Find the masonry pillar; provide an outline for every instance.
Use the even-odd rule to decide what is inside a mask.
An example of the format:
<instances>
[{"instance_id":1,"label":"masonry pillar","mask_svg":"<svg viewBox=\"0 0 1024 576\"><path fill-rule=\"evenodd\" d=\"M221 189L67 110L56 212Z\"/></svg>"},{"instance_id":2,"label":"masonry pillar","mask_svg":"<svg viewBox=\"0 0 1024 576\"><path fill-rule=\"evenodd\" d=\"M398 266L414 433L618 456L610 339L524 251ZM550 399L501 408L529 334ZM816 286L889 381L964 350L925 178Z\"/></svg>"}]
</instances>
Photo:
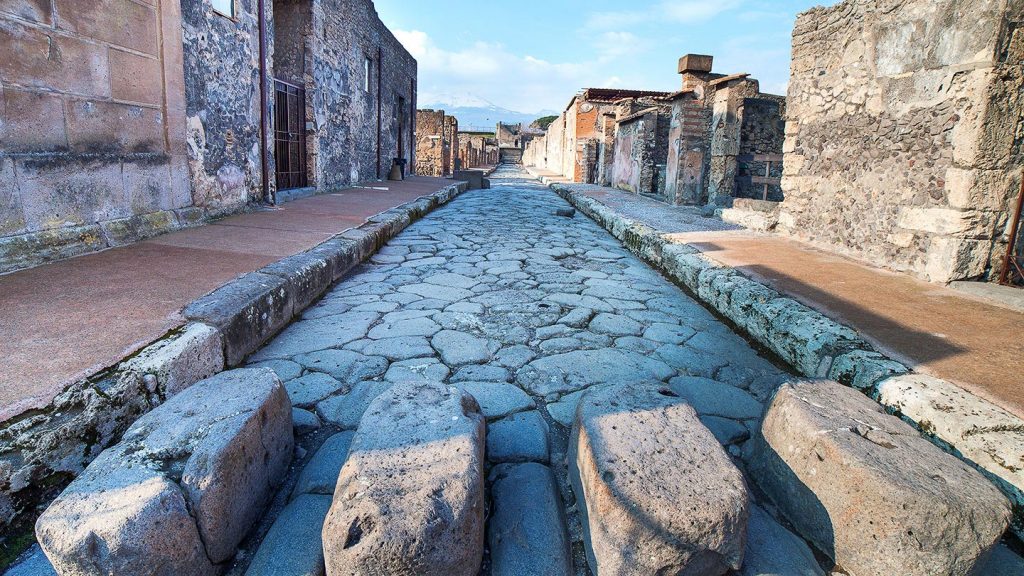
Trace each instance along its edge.
<instances>
[{"instance_id":1,"label":"masonry pillar","mask_svg":"<svg viewBox=\"0 0 1024 576\"><path fill-rule=\"evenodd\" d=\"M726 205L735 192L735 180L738 169L739 141L742 121L739 115L739 104L741 99L735 86L728 85L718 88L715 92L712 111L712 127L710 151L710 164L708 194L708 205Z\"/></svg>"}]
</instances>

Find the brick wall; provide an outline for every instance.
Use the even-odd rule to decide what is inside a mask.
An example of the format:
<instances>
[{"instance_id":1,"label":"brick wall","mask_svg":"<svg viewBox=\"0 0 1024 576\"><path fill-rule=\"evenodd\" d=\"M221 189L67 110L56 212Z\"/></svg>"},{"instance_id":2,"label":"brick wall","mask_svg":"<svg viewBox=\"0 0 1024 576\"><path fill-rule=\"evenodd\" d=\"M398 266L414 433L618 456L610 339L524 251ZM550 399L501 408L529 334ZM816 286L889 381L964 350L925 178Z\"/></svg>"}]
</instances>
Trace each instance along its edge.
<instances>
[{"instance_id":1,"label":"brick wall","mask_svg":"<svg viewBox=\"0 0 1024 576\"><path fill-rule=\"evenodd\" d=\"M672 103L666 170L666 179L664 193L667 201L677 204L701 204L704 200L705 160L708 153L706 139L709 112L691 92L679 94Z\"/></svg>"},{"instance_id":2,"label":"brick wall","mask_svg":"<svg viewBox=\"0 0 1024 576\"><path fill-rule=\"evenodd\" d=\"M174 228L191 219L184 139L184 98L182 86L182 45L178 2L165 0L5 0L0 3L0 273L125 243Z\"/></svg>"},{"instance_id":3,"label":"brick wall","mask_svg":"<svg viewBox=\"0 0 1024 576\"><path fill-rule=\"evenodd\" d=\"M1024 4L997 0L894 0L885 2L864 0L808 11L798 18L793 35L793 60L788 102L783 187L786 199L781 208L780 225L783 232L887 267L937 282L996 275L1005 240L1008 211L1020 181L1024 135L1024 85L1021 62L1024 57Z\"/></svg>"}]
</instances>

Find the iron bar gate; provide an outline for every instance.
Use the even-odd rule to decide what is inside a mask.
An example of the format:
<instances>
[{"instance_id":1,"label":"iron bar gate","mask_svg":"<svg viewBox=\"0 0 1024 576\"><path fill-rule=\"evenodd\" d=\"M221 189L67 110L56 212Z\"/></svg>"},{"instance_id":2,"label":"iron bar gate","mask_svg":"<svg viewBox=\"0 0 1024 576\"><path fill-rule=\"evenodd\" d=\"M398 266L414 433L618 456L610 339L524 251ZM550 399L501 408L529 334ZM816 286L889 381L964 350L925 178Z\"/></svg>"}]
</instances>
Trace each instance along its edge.
<instances>
[{"instance_id":1,"label":"iron bar gate","mask_svg":"<svg viewBox=\"0 0 1024 576\"><path fill-rule=\"evenodd\" d=\"M305 92L302 88L275 78L274 82L275 94L275 116L274 120L276 177L277 190L281 190L308 187L306 139Z\"/></svg>"}]
</instances>

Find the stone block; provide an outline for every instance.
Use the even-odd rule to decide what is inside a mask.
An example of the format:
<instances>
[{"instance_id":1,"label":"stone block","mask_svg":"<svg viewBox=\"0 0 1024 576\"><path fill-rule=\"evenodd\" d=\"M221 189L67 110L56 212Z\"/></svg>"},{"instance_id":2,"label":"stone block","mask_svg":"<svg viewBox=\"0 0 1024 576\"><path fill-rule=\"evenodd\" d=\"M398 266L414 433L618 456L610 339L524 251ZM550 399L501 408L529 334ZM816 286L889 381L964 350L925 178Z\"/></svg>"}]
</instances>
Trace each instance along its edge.
<instances>
[{"instance_id":1,"label":"stone block","mask_svg":"<svg viewBox=\"0 0 1024 576\"><path fill-rule=\"evenodd\" d=\"M325 576L325 571L321 531L324 519L331 505L332 500L330 496L305 494L298 497L284 508L261 543L244 576Z\"/></svg>"},{"instance_id":2,"label":"stone block","mask_svg":"<svg viewBox=\"0 0 1024 576\"><path fill-rule=\"evenodd\" d=\"M226 366L236 366L288 323L293 316L293 301L286 281L275 276L254 272L241 277L190 304L182 312L187 319L207 323L219 329L224 338Z\"/></svg>"},{"instance_id":3,"label":"stone block","mask_svg":"<svg viewBox=\"0 0 1024 576\"><path fill-rule=\"evenodd\" d=\"M0 238L0 273L12 271L52 261L71 257L105 248L106 244L100 226L93 225L78 227L49 230L5 238Z\"/></svg>"},{"instance_id":4,"label":"stone block","mask_svg":"<svg viewBox=\"0 0 1024 576\"><path fill-rule=\"evenodd\" d=\"M148 54L157 55L159 47L159 25L157 12L154 7L126 0L55 0L57 11L60 16L60 28L72 31L85 37L106 42Z\"/></svg>"},{"instance_id":5,"label":"stone block","mask_svg":"<svg viewBox=\"0 0 1024 576\"><path fill-rule=\"evenodd\" d=\"M14 169L14 161L8 157L0 156L0 237L9 236L25 232L25 222L20 195Z\"/></svg>"},{"instance_id":6,"label":"stone block","mask_svg":"<svg viewBox=\"0 0 1024 576\"><path fill-rule=\"evenodd\" d=\"M458 170L454 172L453 179L469 183L468 184L468 190L476 190L485 188L484 183L485 180L483 171L477 170Z\"/></svg>"},{"instance_id":7,"label":"stone block","mask_svg":"<svg viewBox=\"0 0 1024 576\"><path fill-rule=\"evenodd\" d=\"M139 241L172 231L178 227L175 214L170 211L158 211L134 216L127 218L105 221L100 223L107 245L111 247L125 246Z\"/></svg>"},{"instance_id":8,"label":"stone block","mask_svg":"<svg viewBox=\"0 0 1024 576\"><path fill-rule=\"evenodd\" d=\"M364 415L339 478L333 504L323 527L323 537L327 574L376 573L403 576L475 576L481 568L484 540L484 462L485 422L473 397L443 384L397 384L374 401Z\"/></svg>"},{"instance_id":9,"label":"stone block","mask_svg":"<svg viewBox=\"0 0 1024 576\"><path fill-rule=\"evenodd\" d=\"M7 13L21 19L44 24L48 24L52 23L52 8L50 0L0 0L0 13Z\"/></svg>"},{"instance_id":10,"label":"stone block","mask_svg":"<svg viewBox=\"0 0 1024 576\"><path fill-rule=\"evenodd\" d=\"M189 323L178 334L155 343L128 360L119 369L142 382L147 375L155 377L159 392L162 397L171 398L196 383L216 374L224 369L223 339L215 328L201 323Z\"/></svg>"},{"instance_id":11,"label":"stone block","mask_svg":"<svg viewBox=\"0 0 1024 576\"><path fill-rule=\"evenodd\" d=\"M584 529L584 540L591 569L599 574L693 574L720 575L742 566L749 510L747 487L742 476L713 435L699 420L695 410L657 382L598 387L585 394L579 403L569 445L569 475L579 506Z\"/></svg>"},{"instance_id":12,"label":"stone block","mask_svg":"<svg viewBox=\"0 0 1024 576\"><path fill-rule=\"evenodd\" d=\"M163 105L163 72L160 60L145 57L115 49L111 49L109 53L111 92L111 97L117 100L127 101L153 105Z\"/></svg>"},{"instance_id":13,"label":"stone block","mask_svg":"<svg viewBox=\"0 0 1024 576\"><path fill-rule=\"evenodd\" d=\"M0 29L0 81L25 87L68 92L89 97L109 97L109 67L106 47L63 35L49 34L42 28L34 28L11 22ZM60 58L50 58L53 53L60 54Z\"/></svg>"},{"instance_id":14,"label":"stone block","mask_svg":"<svg viewBox=\"0 0 1024 576\"><path fill-rule=\"evenodd\" d=\"M524 462L531 461L545 463L549 461L548 425L538 411L529 411L515 414L496 422L490 423L487 440L487 459L492 462Z\"/></svg>"},{"instance_id":15,"label":"stone block","mask_svg":"<svg viewBox=\"0 0 1024 576\"><path fill-rule=\"evenodd\" d=\"M164 138L164 117L159 109L99 100L77 100L69 102L66 113L67 121L68 142L72 150L84 153L106 152L113 153L167 153Z\"/></svg>"},{"instance_id":16,"label":"stone block","mask_svg":"<svg viewBox=\"0 0 1024 576\"><path fill-rule=\"evenodd\" d=\"M44 158L25 157L17 160L15 167L27 226L30 231L50 230L75 226L88 226L98 222L129 217L133 215L123 186L121 161L117 159L81 159L57 162Z\"/></svg>"},{"instance_id":17,"label":"stone block","mask_svg":"<svg viewBox=\"0 0 1024 576\"><path fill-rule=\"evenodd\" d=\"M925 265L924 273L929 281L943 283L980 277L984 274L989 265L991 252L991 242L987 240L973 240L957 238L931 238Z\"/></svg>"},{"instance_id":18,"label":"stone block","mask_svg":"<svg viewBox=\"0 0 1024 576\"><path fill-rule=\"evenodd\" d=\"M985 478L964 463L934 446L903 421L885 413L880 406L856 390L829 381L805 381L783 385L775 394L749 457L749 472L798 532L851 574L971 574L977 561L990 552L1008 526L1010 515L1009 502Z\"/></svg>"},{"instance_id":19,"label":"stone block","mask_svg":"<svg viewBox=\"0 0 1024 576\"><path fill-rule=\"evenodd\" d=\"M493 503L488 525L491 572L492 576L522 576L533 575L568 576L573 574L571 552L562 503L553 473L548 467L534 463L520 464L503 464L494 468L491 474L493 484L490 492Z\"/></svg>"},{"instance_id":20,"label":"stone block","mask_svg":"<svg viewBox=\"0 0 1024 576\"><path fill-rule=\"evenodd\" d=\"M103 452L45 511L35 526L39 543L61 574L216 574L217 565L233 558L237 546L260 516L287 471L293 448L291 409L284 388L270 369L228 371L198 383L136 421L117 445Z\"/></svg>"},{"instance_id":21,"label":"stone block","mask_svg":"<svg viewBox=\"0 0 1024 576\"><path fill-rule=\"evenodd\" d=\"M329 267L332 280L336 282L360 262L361 258L358 252L356 243L350 239L335 237L307 251L311 256L324 258Z\"/></svg>"},{"instance_id":22,"label":"stone block","mask_svg":"<svg viewBox=\"0 0 1024 576\"><path fill-rule=\"evenodd\" d=\"M345 431L334 435L327 439L301 471L292 494L292 498L297 498L304 494L312 494L333 495L336 487L341 470L347 458L352 440L355 433L351 431Z\"/></svg>"},{"instance_id":23,"label":"stone block","mask_svg":"<svg viewBox=\"0 0 1024 576\"><path fill-rule=\"evenodd\" d=\"M10 153L24 152L31 153L67 151L68 147L68 140L65 128L64 103L61 97L51 93L21 90L6 86L1 95L4 101L2 120L0 124L0 138L3 142L4 151Z\"/></svg>"},{"instance_id":24,"label":"stone block","mask_svg":"<svg viewBox=\"0 0 1024 576\"><path fill-rule=\"evenodd\" d=\"M318 252L307 251L287 257L263 268L259 272L265 274L278 277L286 281L287 285L286 290L292 297L295 313L305 309L320 297L334 281L334 268L331 261L331 256L322 251Z\"/></svg>"},{"instance_id":25,"label":"stone block","mask_svg":"<svg viewBox=\"0 0 1024 576\"><path fill-rule=\"evenodd\" d=\"M863 391L873 390L875 384L891 376L908 372L908 367L889 359L877 352L866 350L856 350L836 358L827 377L842 384L856 388Z\"/></svg>"},{"instance_id":26,"label":"stone block","mask_svg":"<svg viewBox=\"0 0 1024 576\"><path fill-rule=\"evenodd\" d=\"M678 73L708 73L712 71L713 63L713 56L708 55L688 54L680 58L678 64Z\"/></svg>"}]
</instances>

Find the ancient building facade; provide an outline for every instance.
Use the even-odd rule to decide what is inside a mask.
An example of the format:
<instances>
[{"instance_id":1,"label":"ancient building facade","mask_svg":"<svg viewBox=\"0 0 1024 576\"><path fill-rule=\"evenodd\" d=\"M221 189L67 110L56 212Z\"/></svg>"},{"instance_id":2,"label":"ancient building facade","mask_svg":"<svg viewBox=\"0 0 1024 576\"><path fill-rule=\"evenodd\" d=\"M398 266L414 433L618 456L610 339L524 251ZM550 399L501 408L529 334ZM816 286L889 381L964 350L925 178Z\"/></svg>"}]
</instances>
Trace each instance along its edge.
<instances>
[{"instance_id":1,"label":"ancient building facade","mask_svg":"<svg viewBox=\"0 0 1024 576\"><path fill-rule=\"evenodd\" d=\"M489 167L498 164L500 157L500 149L494 135L474 132L459 132L458 137L458 155L455 169L459 170L483 167Z\"/></svg>"},{"instance_id":2,"label":"ancient building facade","mask_svg":"<svg viewBox=\"0 0 1024 576\"><path fill-rule=\"evenodd\" d=\"M938 282L996 275L1006 240L1008 215L1020 183L1024 137L1024 34L1019 24L1024 18L1024 3L999 0L860 0L808 11L798 18L794 32L783 186L786 195L779 214L781 232L893 269Z\"/></svg>"},{"instance_id":3,"label":"ancient building facade","mask_svg":"<svg viewBox=\"0 0 1024 576\"><path fill-rule=\"evenodd\" d=\"M379 20L371 0L217 0L195 0L138 2L130 0L83 4L69 0L11 0L0 3L0 273L131 242L277 199L277 188L307 187L327 190L386 175L393 158L413 159L417 63Z\"/></svg>"},{"instance_id":4,"label":"ancient building facade","mask_svg":"<svg viewBox=\"0 0 1024 576\"><path fill-rule=\"evenodd\" d=\"M551 124L544 136L527 147L523 163L557 173L576 182L594 183L658 197L673 204L705 204L728 205L734 197L764 197L767 188L770 199L780 200L781 156L785 133L785 97L760 93L759 83L745 74L724 75L712 72L712 56L689 54L680 59L678 71L682 76L682 88L674 93L601 89L588 89L575 96L563 114Z\"/></svg>"},{"instance_id":5,"label":"ancient building facade","mask_svg":"<svg viewBox=\"0 0 1024 576\"><path fill-rule=\"evenodd\" d=\"M415 174L434 177L443 177L451 175L451 161L453 148L457 148L457 141L453 140L453 136L457 137L457 120L453 117L447 116L443 110L418 110L417 115L416 128L416 159Z\"/></svg>"}]
</instances>

